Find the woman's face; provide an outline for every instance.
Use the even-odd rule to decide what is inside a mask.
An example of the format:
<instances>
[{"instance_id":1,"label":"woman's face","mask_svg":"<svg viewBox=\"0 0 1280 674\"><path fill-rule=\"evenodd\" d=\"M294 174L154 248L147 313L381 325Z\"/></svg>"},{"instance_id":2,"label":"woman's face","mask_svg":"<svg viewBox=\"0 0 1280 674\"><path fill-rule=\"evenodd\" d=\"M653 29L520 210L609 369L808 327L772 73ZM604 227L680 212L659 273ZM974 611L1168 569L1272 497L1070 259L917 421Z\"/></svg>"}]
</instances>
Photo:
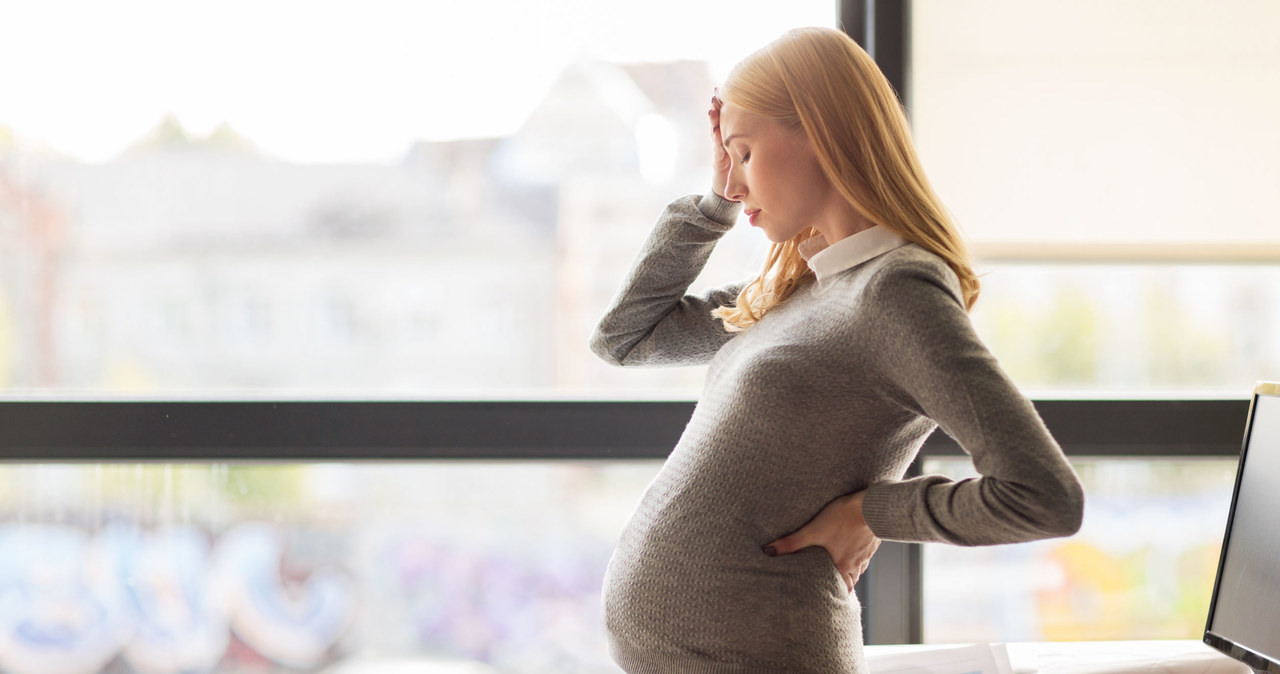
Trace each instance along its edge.
<instances>
[{"instance_id":1,"label":"woman's face","mask_svg":"<svg viewBox=\"0 0 1280 674\"><path fill-rule=\"evenodd\" d=\"M761 228L772 242L779 243L791 239L810 226L822 229L822 217L838 194L822 171L811 145L804 134L726 103L720 111L720 127L724 144L731 160L731 166L724 190L726 199L741 202L751 225Z\"/></svg>"}]
</instances>

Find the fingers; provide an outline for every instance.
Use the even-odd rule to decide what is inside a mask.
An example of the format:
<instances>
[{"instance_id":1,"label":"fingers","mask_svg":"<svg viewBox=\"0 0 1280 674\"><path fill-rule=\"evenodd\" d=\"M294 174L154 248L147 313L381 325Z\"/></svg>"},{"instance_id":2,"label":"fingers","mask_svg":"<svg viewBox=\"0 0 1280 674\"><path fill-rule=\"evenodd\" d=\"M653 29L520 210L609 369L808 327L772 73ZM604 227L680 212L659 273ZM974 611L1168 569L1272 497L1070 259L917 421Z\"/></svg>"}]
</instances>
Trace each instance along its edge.
<instances>
[{"instance_id":1,"label":"fingers","mask_svg":"<svg viewBox=\"0 0 1280 674\"><path fill-rule=\"evenodd\" d=\"M870 560L865 560L856 566L856 569L851 571L841 570L841 574L842 578L845 582L848 592L853 593L856 585L861 576L867 571Z\"/></svg>"},{"instance_id":2,"label":"fingers","mask_svg":"<svg viewBox=\"0 0 1280 674\"><path fill-rule=\"evenodd\" d=\"M718 98L718 89L711 99L711 107L708 111L715 140L718 146L720 142L720 113L724 104L722 99Z\"/></svg>"},{"instance_id":3,"label":"fingers","mask_svg":"<svg viewBox=\"0 0 1280 674\"><path fill-rule=\"evenodd\" d=\"M730 167L730 159L723 145L721 126L721 109L724 103L717 95L713 95L711 101L711 107L708 112L711 131L712 159L712 192L724 198Z\"/></svg>"},{"instance_id":4,"label":"fingers","mask_svg":"<svg viewBox=\"0 0 1280 674\"><path fill-rule=\"evenodd\" d=\"M788 536L784 537L766 545L763 549L766 555L771 557L775 556L792 554L800 550L811 546L815 544L806 534L806 529L802 529Z\"/></svg>"},{"instance_id":5,"label":"fingers","mask_svg":"<svg viewBox=\"0 0 1280 674\"><path fill-rule=\"evenodd\" d=\"M764 554L771 556L788 555L811 546L820 547L825 550L851 592L858 579L867 571L871 559L878 549L881 541L870 529L861 514L861 493L835 499L824 507L815 517L799 529L764 546Z\"/></svg>"},{"instance_id":6,"label":"fingers","mask_svg":"<svg viewBox=\"0 0 1280 674\"><path fill-rule=\"evenodd\" d=\"M879 541L856 553L848 552L840 555L827 546L808 535L806 527L794 533L763 546L763 552L770 557L774 557L793 554L808 547L821 547L827 551L845 583L848 591L852 593L858 580L868 569L872 557L879 546Z\"/></svg>"},{"instance_id":7,"label":"fingers","mask_svg":"<svg viewBox=\"0 0 1280 674\"><path fill-rule=\"evenodd\" d=\"M853 593L857 582L869 567L870 557L859 560L847 561L843 563L833 560L849 593ZM765 545L763 550L766 555L773 557L792 554L801 550L818 544L805 542L794 534Z\"/></svg>"},{"instance_id":8,"label":"fingers","mask_svg":"<svg viewBox=\"0 0 1280 674\"><path fill-rule=\"evenodd\" d=\"M842 577L844 580L849 593L853 593L857 582L866 572L869 567L870 559L865 559L857 567L855 571L847 572L842 572Z\"/></svg>"}]
</instances>

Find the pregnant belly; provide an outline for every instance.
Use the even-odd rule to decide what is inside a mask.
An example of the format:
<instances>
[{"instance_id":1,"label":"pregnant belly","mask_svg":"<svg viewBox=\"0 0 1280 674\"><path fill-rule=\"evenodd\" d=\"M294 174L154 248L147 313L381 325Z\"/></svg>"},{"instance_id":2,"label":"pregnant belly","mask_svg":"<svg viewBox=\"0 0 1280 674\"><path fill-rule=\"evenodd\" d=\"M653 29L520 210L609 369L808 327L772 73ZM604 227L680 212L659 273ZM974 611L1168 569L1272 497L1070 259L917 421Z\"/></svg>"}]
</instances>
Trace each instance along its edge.
<instances>
[{"instance_id":1,"label":"pregnant belly","mask_svg":"<svg viewBox=\"0 0 1280 674\"><path fill-rule=\"evenodd\" d=\"M813 547L792 555L770 558L761 551L760 544L724 527L712 533L700 526L663 526L663 519L637 515L623 534L609 565L604 584L605 623L612 639L624 639L635 648L664 652L708 655L719 661L777 662L817 647L842 651L851 634L860 633L857 599L848 593L825 550Z\"/></svg>"}]
</instances>

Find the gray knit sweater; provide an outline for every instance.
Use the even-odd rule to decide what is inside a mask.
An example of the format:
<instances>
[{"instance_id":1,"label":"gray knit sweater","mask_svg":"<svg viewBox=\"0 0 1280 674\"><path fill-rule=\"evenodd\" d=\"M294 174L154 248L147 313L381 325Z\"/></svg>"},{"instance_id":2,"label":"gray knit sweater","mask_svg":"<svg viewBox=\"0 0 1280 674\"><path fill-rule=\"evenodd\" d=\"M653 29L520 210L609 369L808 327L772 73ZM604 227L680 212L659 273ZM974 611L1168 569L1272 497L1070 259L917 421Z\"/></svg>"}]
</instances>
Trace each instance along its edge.
<instances>
[{"instance_id":1,"label":"gray knit sweater","mask_svg":"<svg viewBox=\"0 0 1280 674\"><path fill-rule=\"evenodd\" d=\"M863 512L873 532L883 539L977 545L1007 543L1073 534L1080 525L1083 496L1078 480L1027 399L1018 391L974 333L953 273L938 257L908 243L800 290L745 332L729 333L709 311L734 302L740 284L699 295L686 294L717 241L735 222L738 205L710 195L680 199L666 210L592 338L592 350L611 363L623 365L710 364L703 393L683 434L620 537L606 575L603 599L611 656L631 674L799 672L864 674L859 607L824 549L811 547L792 555L767 557L761 546L797 530L836 497L867 489ZM937 476L901 479L925 439L939 425L968 452L982 478L956 481Z\"/></svg>"}]
</instances>

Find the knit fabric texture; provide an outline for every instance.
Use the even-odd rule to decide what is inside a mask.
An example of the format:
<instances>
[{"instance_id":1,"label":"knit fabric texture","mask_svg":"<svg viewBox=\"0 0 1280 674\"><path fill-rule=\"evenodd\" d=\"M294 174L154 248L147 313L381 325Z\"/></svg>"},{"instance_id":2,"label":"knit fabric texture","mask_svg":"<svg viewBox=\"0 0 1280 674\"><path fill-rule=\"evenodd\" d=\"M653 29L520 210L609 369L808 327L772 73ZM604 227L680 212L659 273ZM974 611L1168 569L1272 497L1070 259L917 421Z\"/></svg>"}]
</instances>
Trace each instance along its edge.
<instances>
[{"instance_id":1,"label":"knit fabric texture","mask_svg":"<svg viewBox=\"0 0 1280 674\"><path fill-rule=\"evenodd\" d=\"M712 195L679 199L665 211L591 339L592 351L610 363L627 366L709 364L704 389L684 432L621 535L606 573L603 602L611 655L630 674L790 672L865 674L859 607L824 548L812 547L791 555L768 557L761 547L798 529L835 498L865 489L864 514L873 532L882 539L976 545L1011 543L1073 534L1080 525L1083 497L1077 478L1037 414L977 337L961 300L956 276L942 260L913 243L848 268L822 284L808 283L745 332L729 333L710 310L733 304L741 283L698 294L688 292L718 240L736 221L737 205ZM939 476L902 478L927 436L939 426L967 451L981 477L955 481Z\"/></svg>"}]
</instances>

